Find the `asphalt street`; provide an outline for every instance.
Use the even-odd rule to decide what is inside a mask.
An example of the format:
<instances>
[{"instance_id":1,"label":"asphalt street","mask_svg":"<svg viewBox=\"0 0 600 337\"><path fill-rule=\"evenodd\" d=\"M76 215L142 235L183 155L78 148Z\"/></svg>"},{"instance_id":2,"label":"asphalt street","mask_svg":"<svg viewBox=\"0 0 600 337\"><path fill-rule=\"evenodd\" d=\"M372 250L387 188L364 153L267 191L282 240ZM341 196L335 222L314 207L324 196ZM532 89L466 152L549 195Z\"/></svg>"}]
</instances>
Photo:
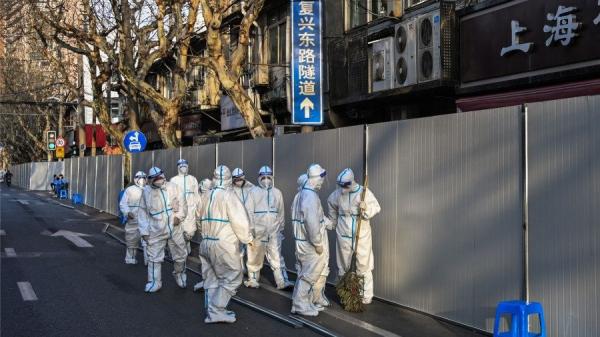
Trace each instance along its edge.
<instances>
[{"instance_id":1,"label":"asphalt street","mask_svg":"<svg viewBox=\"0 0 600 337\"><path fill-rule=\"evenodd\" d=\"M163 288L156 294L144 294L146 274L144 265L130 266L123 264L124 248L118 242L102 233L105 221L114 221L114 217L107 214L86 215L85 211L77 211L58 205L45 193L26 192L1 185L0 218L2 258L0 263L1 283L1 333L2 337L24 336L185 336L316 336L310 329L295 329L257 312L235 303L230 304L230 309L237 313L238 323L232 324L204 325L204 296L200 293L193 293L190 285L186 290L177 288L170 274L172 266L166 262L163 271ZM60 230L86 234L81 237L93 247L80 247L63 236L51 236ZM193 274L188 274L188 284L192 285L200 279Z\"/></svg>"},{"instance_id":2,"label":"asphalt street","mask_svg":"<svg viewBox=\"0 0 600 337\"><path fill-rule=\"evenodd\" d=\"M235 324L223 324L209 325L204 323L204 297L202 293L194 293L191 288L201 277L188 271L188 289L179 289L171 276L172 264L165 262L163 266L163 287L158 293L147 294L143 291L146 280L146 269L142 263L134 266L124 264L123 230L115 217L86 206L72 207L68 201L58 201L47 192L30 192L1 185L0 190L0 270L1 278L0 335L4 337L22 336L249 336L317 336L456 337L480 337L485 335L425 315L377 300L364 313L354 314L343 311L337 302L334 287L327 288L328 297L333 300L332 306L314 318L301 318L290 315L291 301L291 289L284 291L276 290L269 267L264 267L260 290L241 287L235 300L230 303L229 309L236 312L238 320ZM192 253L188 260L188 267L197 270L197 247L192 246Z\"/></svg>"}]
</instances>

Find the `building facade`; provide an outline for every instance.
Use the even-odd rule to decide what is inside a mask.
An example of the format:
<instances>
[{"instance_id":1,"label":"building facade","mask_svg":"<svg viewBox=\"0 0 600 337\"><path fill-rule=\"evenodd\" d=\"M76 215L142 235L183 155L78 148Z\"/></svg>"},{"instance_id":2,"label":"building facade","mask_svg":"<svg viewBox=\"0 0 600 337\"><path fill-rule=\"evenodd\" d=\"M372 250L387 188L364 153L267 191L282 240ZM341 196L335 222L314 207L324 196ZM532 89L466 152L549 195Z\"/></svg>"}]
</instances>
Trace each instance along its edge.
<instances>
[{"instance_id":1,"label":"building facade","mask_svg":"<svg viewBox=\"0 0 600 337\"><path fill-rule=\"evenodd\" d=\"M490 1L458 11L460 31L460 82L457 88L459 110L465 111L524 104L562 98L600 94L600 45L596 42L600 32L600 5L595 1L530 0L526 2L512 1Z\"/></svg>"},{"instance_id":2,"label":"building facade","mask_svg":"<svg viewBox=\"0 0 600 337\"><path fill-rule=\"evenodd\" d=\"M518 1L495 0L469 1L435 0L346 0L323 2L323 84L325 124L320 128L328 128L401 119L415 118L532 101L541 98L507 99L507 93L515 92L512 97L544 94L521 91L561 84L545 97L559 97L596 92L594 79L598 76L599 45L593 42L600 28L600 7L594 2L563 4L559 1L528 1L520 5ZM277 133L286 132L299 132L300 128L292 125L290 110L291 105L290 80L291 43L290 2L285 0L268 1L253 27L247 66L241 80L248 93L262 113L264 122ZM189 106L182 114L181 127L184 144L199 143L216 139L232 139L248 137L243 122L232 103L217 93L208 94L203 86L211 73L199 66L193 73L197 83L190 94ZM242 17L239 5L223 22L223 33L228 36L231 52L237 43L237 27ZM558 27L562 20L569 20L566 27ZM198 50L202 50L201 35ZM569 28L570 34L560 33ZM540 13L533 17L527 13ZM492 94L505 95L499 98ZM491 103L500 100L505 103Z\"/></svg>"}]
</instances>

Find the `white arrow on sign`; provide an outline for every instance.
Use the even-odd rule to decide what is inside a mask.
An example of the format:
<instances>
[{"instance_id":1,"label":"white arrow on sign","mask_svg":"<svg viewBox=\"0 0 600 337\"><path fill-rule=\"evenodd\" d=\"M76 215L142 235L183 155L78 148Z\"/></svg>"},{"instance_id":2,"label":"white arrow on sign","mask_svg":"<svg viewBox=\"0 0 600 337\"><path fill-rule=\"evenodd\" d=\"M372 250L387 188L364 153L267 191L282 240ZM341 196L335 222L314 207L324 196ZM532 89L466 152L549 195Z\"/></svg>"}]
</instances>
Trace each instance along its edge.
<instances>
[{"instance_id":1,"label":"white arrow on sign","mask_svg":"<svg viewBox=\"0 0 600 337\"><path fill-rule=\"evenodd\" d=\"M310 119L310 110L313 109L314 109L314 104L307 96L301 103L299 108L304 110L304 117L308 119L309 117Z\"/></svg>"},{"instance_id":2,"label":"white arrow on sign","mask_svg":"<svg viewBox=\"0 0 600 337\"><path fill-rule=\"evenodd\" d=\"M89 235L81 233L73 232L65 230L60 230L51 235L54 237L62 236L66 239L70 241L78 247L83 248L89 248L94 246L90 244L90 243L80 237L85 236L89 236Z\"/></svg>"}]
</instances>

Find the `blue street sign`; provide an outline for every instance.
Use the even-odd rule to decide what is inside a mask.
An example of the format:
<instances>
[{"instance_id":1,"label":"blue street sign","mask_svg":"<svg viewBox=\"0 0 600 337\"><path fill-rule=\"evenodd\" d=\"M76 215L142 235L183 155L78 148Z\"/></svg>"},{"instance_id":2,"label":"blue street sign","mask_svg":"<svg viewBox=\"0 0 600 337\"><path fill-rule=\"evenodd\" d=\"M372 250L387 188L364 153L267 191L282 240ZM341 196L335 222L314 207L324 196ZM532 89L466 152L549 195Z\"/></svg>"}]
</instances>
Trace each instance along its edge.
<instances>
[{"instance_id":1,"label":"blue street sign","mask_svg":"<svg viewBox=\"0 0 600 337\"><path fill-rule=\"evenodd\" d=\"M124 138L124 143L125 149L129 152L133 153L137 152L141 152L145 150L147 143L146 136L140 131L134 130L127 133Z\"/></svg>"},{"instance_id":2,"label":"blue street sign","mask_svg":"<svg viewBox=\"0 0 600 337\"><path fill-rule=\"evenodd\" d=\"M292 46L293 50L291 79L292 89L292 116L293 124L308 125L323 125L323 101L321 84L322 80L322 39L321 24L322 20L321 7L321 0L292 0L291 4L292 32Z\"/></svg>"}]
</instances>

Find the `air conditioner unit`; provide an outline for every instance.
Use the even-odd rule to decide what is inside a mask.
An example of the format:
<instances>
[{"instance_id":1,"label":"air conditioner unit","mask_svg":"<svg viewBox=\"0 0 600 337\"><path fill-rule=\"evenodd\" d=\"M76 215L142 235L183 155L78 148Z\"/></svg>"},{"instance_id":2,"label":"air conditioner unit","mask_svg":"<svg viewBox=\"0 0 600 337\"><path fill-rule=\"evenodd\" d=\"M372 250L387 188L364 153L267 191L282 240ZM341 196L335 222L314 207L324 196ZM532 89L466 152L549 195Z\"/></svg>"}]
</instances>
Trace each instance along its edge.
<instances>
[{"instance_id":1,"label":"air conditioner unit","mask_svg":"<svg viewBox=\"0 0 600 337\"><path fill-rule=\"evenodd\" d=\"M439 8L433 11L417 17L418 54L417 56L418 78L419 83L440 79L441 75L441 57L440 52L441 44L440 35L441 18Z\"/></svg>"},{"instance_id":2,"label":"air conditioner unit","mask_svg":"<svg viewBox=\"0 0 600 337\"><path fill-rule=\"evenodd\" d=\"M267 86L269 85L269 70L268 65L262 64L260 65L255 65L253 71L252 76L250 82L251 87L256 88L254 87Z\"/></svg>"},{"instance_id":3,"label":"air conditioner unit","mask_svg":"<svg viewBox=\"0 0 600 337\"><path fill-rule=\"evenodd\" d=\"M372 45L371 50L371 88L372 92L382 91L392 89L394 81L393 66L393 38L386 38L378 40L369 43Z\"/></svg>"},{"instance_id":4,"label":"air conditioner unit","mask_svg":"<svg viewBox=\"0 0 600 337\"><path fill-rule=\"evenodd\" d=\"M394 87L399 88L413 85L417 83L417 62L416 58L417 48L416 19L412 18L396 25L395 30L394 44L395 48L394 78L395 80Z\"/></svg>"}]
</instances>

